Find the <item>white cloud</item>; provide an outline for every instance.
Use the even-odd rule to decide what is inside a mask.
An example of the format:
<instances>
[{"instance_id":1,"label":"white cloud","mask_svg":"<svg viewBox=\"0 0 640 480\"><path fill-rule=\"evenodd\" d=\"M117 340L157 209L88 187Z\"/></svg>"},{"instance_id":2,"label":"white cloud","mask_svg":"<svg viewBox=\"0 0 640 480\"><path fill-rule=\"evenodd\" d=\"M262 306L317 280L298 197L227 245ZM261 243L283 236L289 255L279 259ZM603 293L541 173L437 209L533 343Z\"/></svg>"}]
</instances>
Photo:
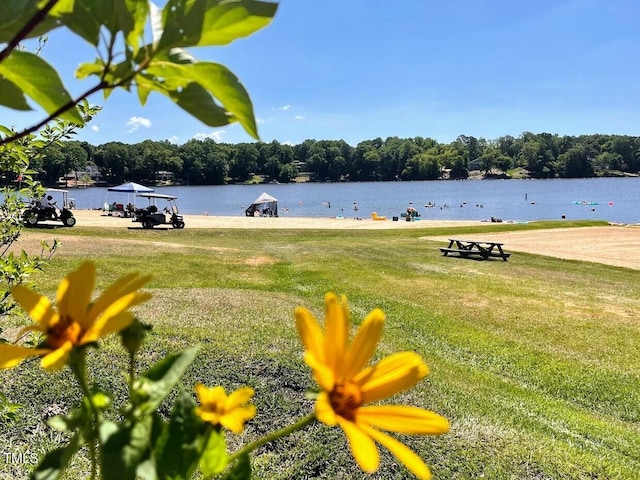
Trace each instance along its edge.
<instances>
[{"instance_id":1,"label":"white cloud","mask_svg":"<svg viewBox=\"0 0 640 480\"><path fill-rule=\"evenodd\" d=\"M217 130L219 131L214 131L208 134L203 133L199 133L195 134L193 138L199 140L203 140L208 138L218 142L222 141L222 137L226 132L226 130Z\"/></svg>"},{"instance_id":2,"label":"white cloud","mask_svg":"<svg viewBox=\"0 0 640 480\"><path fill-rule=\"evenodd\" d=\"M179 139L177 136L171 136L171 137L167 139L170 143L177 144Z\"/></svg>"},{"instance_id":3,"label":"white cloud","mask_svg":"<svg viewBox=\"0 0 640 480\"><path fill-rule=\"evenodd\" d=\"M256 117L256 123L258 124L262 124L266 121L262 118L258 117Z\"/></svg>"},{"instance_id":4,"label":"white cloud","mask_svg":"<svg viewBox=\"0 0 640 480\"><path fill-rule=\"evenodd\" d=\"M291 105L285 105L278 108L281 110L286 111L290 109L291 107Z\"/></svg>"},{"instance_id":5,"label":"white cloud","mask_svg":"<svg viewBox=\"0 0 640 480\"><path fill-rule=\"evenodd\" d=\"M289 140L281 143L284 145L294 146L297 144L294 142Z\"/></svg>"},{"instance_id":6,"label":"white cloud","mask_svg":"<svg viewBox=\"0 0 640 480\"><path fill-rule=\"evenodd\" d=\"M304 118L304 116L300 115L296 115L294 118L297 120L303 120Z\"/></svg>"},{"instance_id":7,"label":"white cloud","mask_svg":"<svg viewBox=\"0 0 640 480\"><path fill-rule=\"evenodd\" d=\"M148 128L151 127L151 121L143 117L137 117L135 116L130 118L126 125L131 128L126 132L130 133L135 132L141 126Z\"/></svg>"},{"instance_id":8,"label":"white cloud","mask_svg":"<svg viewBox=\"0 0 640 480\"><path fill-rule=\"evenodd\" d=\"M91 130L95 132L99 132L100 130L100 129L97 125L93 125L92 127L91 125Z\"/></svg>"}]
</instances>

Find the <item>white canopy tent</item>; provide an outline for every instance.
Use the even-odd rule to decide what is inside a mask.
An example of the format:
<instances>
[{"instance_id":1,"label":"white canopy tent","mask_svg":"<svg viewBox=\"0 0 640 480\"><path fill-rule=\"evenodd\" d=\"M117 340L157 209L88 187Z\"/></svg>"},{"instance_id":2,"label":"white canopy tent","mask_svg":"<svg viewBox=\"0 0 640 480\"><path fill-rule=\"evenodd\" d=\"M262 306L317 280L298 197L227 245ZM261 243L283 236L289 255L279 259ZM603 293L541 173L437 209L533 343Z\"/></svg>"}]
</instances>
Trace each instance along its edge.
<instances>
[{"instance_id":1,"label":"white canopy tent","mask_svg":"<svg viewBox=\"0 0 640 480\"><path fill-rule=\"evenodd\" d=\"M256 216L256 210L260 214L264 216L273 216L277 217L278 215L277 199L270 195L265 192L263 192L245 211L246 216Z\"/></svg>"}]
</instances>

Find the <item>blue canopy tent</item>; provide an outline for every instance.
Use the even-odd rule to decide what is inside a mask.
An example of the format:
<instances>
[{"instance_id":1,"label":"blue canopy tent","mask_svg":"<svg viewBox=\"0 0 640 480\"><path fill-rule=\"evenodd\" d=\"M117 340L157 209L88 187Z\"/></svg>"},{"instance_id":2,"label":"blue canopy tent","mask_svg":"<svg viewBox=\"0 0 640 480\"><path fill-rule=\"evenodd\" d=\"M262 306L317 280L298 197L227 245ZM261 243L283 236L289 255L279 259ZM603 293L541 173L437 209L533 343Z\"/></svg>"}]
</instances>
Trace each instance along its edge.
<instances>
[{"instance_id":1,"label":"blue canopy tent","mask_svg":"<svg viewBox=\"0 0 640 480\"><path fill-rule=\"evenodd\" d=\"M108 190L109 191L128 193L147 193L155 191L150 188L140 184L133 182L129 182L113 187L109 187Z\"/></svg>"},{"instance_id":2,"label":"blue canopy tent","mask_svg":"<svg viewBox=\"0 0 640 480\"><path fill-rule=\"evenodd\" d=\"M147 193L154 192L153 189L137 183L133 182L129 182L116 186L108 188L108 192L114 192L127 193L127 203L131 205L130 195L133 194L134 196L134 202L135 200L135 195L139 193ZM108 208L108 204L105 197L105 207Z\"/></svg>"}]
</instances>

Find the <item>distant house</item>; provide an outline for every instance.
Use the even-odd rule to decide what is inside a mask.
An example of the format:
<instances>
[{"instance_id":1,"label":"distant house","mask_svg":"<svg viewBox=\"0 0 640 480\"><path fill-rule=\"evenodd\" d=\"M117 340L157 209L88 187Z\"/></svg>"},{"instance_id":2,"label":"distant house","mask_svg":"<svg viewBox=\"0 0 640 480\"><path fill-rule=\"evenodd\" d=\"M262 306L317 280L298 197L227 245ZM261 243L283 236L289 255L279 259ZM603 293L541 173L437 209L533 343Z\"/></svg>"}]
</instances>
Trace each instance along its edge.
<instances>
[{"instance_id":1,"label":"distant house","mask_svg":"<svg viewBox=\"0 0 640 480\"><path fill-rule=\"evenodd\" d=\"M167 185L171 185L175 184L175 176L173 172L169 171L155 171L155 181L156 185L160 186Z\"/></svg>"},{"instance_id":2,"label":"distant house","mask_svg":"<svg viewBox=\"0 0 640 480\"><path fill-rule=\"evenodd\" d=\"M68 172L62 177L58 179L57 185L71 188L72 187L79 187L100 186L107 183L103 179L100 171L95 164L87 164L84 168Z\"/></svg>"}]
</instances>

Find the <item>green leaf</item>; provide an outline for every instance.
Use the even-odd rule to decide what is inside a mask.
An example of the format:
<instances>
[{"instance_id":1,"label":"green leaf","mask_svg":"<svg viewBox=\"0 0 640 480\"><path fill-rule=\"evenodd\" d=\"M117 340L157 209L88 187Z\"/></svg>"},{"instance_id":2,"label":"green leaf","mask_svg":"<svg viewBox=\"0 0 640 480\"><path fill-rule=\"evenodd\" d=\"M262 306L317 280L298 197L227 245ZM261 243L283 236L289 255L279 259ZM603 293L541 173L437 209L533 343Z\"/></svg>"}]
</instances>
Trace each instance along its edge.
<instances>
[{"instance_id":1,"label":"green leaf","mask_svg":"<svg viewBox=\"0 0 640 480\"><path fill-rule=\"evenodd\" d=\"M142 0L115 0L113 3L113 7L116 17L116 23L115 25L116 29L121 31L127 39L129 35L133 30L136 22L133 13L135 9L135 3L138 3Z\"/></svg>"},{"instance_id":2,"label":"green leaf","mask_svg":"<svg viewBox=\"0 0 640 480\"><path fill-rule=\"evenodd\" d=\"M209 126L219 126L228 124L237 120L252 137L259 139L251 100L246 90L235 75L223 65L207 62L199 62L191 64L178 64L166 61L153 61L149 67L147 73L163 79L165 88L169 90L168 94L182 108ZM221 110L207 94L211 95L221 103L224 109ZM223 115L225 109L227 113Z\"/></svg>"},{"instance_id":3,"label":"green leaf","mask_svg":"<svg viewBox=\"0 0 640 480\"><path fill-rule=\"evenodd\" d=\"M217 105L208 91L200 85L196 83L190 83L188 86L180 91L172 91L169 96L176 102L176 104L196 118L209 126L217 127L227 125L233 121L233 117L223 108Z\"/></svg>"},{"instance_id":4,"label":"green leaf","mask_svg":"<svg viewBox=\"0 0 640 480\"><path fill-rule=\"evenodd\" d=\"M215 430L211 430L206 445L199 462L201 472L206 478L223 472L228 462L228 457L226 451L226 445L224 433L222 430L217 429Z\"/></svg>"},{"instance_id":5,"label":"green leaf","mask_svg":"<svg viewBox=\"0 0 640 480\"><path fill-rule=\"evenodd\" d=\"M33 480L53 480L60 477L68 465L71 458L78 450L80 444L77 435L72 437L67 445L48 452L40 463L32 473L30 478Z\"/></svg>"},{"instance_id":6,"label":"green leaf","mask_svg":"<svg viewBox=\"0 0 640 480\"><path fill-rule=\"evenodd\" d=\"M162 11L162 27L154 26L154 39L160 34L160 39L157 45L157 50L161 51L170 49L174 47L189 46L196 45L200 39L203 29L203 21L206 10L207 0L193 0L189 1L177 0L169 0Z\"/></svg>"},{"instance_id":7,"label":"green leaf","mask_svg":"<svg viewBox=\"0 0 640 480\"><path fill-rule=\"evenodd\" d=\"M258 30L266 26L272 21L278 7L276 3L263 2L252 0L241 0L233 2L221 2L217 5L208 9L204 18L201 37L196 45L201 46L225 45L236 39L249 36Z\"/></svg>"},{"instance_id":8,"label":"green leaf","mask_svg":"<svg viewBox=\"0 0 640 480\"><path fill-rule=\"evenodd\" d=\"M104 70L104 63L98 58L95 63L83 63L79 65L75 72L75 77L81 80L84 79L90 75L95 75L99 77L101 76Z\"/></svg>"},{"instance_id":9,"label":"green leaf","mask_svg":"<svg viewBox=\"0 0 640 480\"><path fill-rule=\"evenodd\" d=\"M21 110L23 111L32 110L26 101L26 99L21 89L11 82L0 76L0 105L2 105L15 110Z\"/></svg>"},{"instance_id":10,"label":"green leaf","mask_svg":"<svg viewBox=\"0 0 640 480\"><path fill-rule=\"evenodd\" d=\"M56 70L39 56L28 52L14 51L0 65L0 75L21 88L25 94L41 105L48 114L52 114L62 107L73 102L71 96L66 90ZM83 126L83 120L77 108L73 106L58 116L59 118Z\"/></svg>"},{"instance_id":11,"label":"green leaf","mask_svg":"<svg viewBox=\"0 0 640 480\"><path fill-rule=\"evenodd\" d=\"M134 415L142 415L154 411L171 391L180 379L184 372L193 360L198 350L198 346L177 354L170 354L153 366L134 381L131 401L134 407Z\"/></svg>"},{"instance_id":12,"label":"green leaf","mask_svg":"<svg viewBox=\"0 0 640 480\"><path fill-rule=\"evenodd\" d=\"M101 449L101 463L102 479L107 480L136 480L138 473L138 466L144 462L148 475L149 464L145 462L149 457L152 438L153 422L153 416L147 416L140 420L132 423L116 424L106 420L100 427Z\"/></svg>"},{"instance_id":13,"label":"green leaf","mask_svg":"<svg viewBox=\"0 0 640 480\"><path fill-rule=\"evenodd\" d=\"M194 412L196 405L192 397L184 392L176 401L168 427L164 431L162 436L154 448L154 457L156 458L158 475L160 479L190 479L197 466L203 449L205 428L206 426Z\"/></svg>"},{"instance_id":14,"label":"green leaf","mask_svg":"<svg viewBox=\"0 0 640 480\"><path fill-rule=\"evenodd\" d=\"M133 22L131 29L126 36L127 44L130 46L134 56L136 55L140 47L141 41L144 41L144 30L150 11L149 2L136 0L128 0L127 3Z\"/></svg>"},{"instance_id":15,"label":"green leaf","mask_svg":"<svg viewBox=\"0 0 640 480\"><path fill-rule=\"evenodd\" d=\"M225 45L238 38L245 37L264 27L270 23L277 9L277 4L252 0L235 0L223 2L216 0L193 0L189 2L178 0L170 0L164 8L162 14L161 40L158 44L158 50L165 50L175 47L206 46Z\"/></svg>"},{"instance_id":16,"label":"green leaf","mask_svg":"<svg viewBox=\"0 0 640 480\"><path fill-rule=\"evenodd\" d=\"M251 477L251 466L250 459L248 454L242 454L238 459L232 466L230 470L222 478L222 480L249 480Z\"/></svg>"},{"instance_id":17,"label":"green leaf","mask_svg":"<svg viewBox=\"0 0 640 480\"><path fill-rule=\"evenodd\" d=\"M70 30L84 39L92 45L97 46L99 42L100 24L97 20L94 12L82 1L68 0L61 0L50 13L51 17L57 18L64 25Z\"/></svg>"},{"instance_id":18,"label":"green leaf","mask_svg":"<svg viewBox=\"0 0 640 480\"><path fill-rule=\"evenodd\" d=\"M42 0L2 0L2 8L0 8L0 43L7 43L12 40L15 36L31 19L38 11L38 5ZM28 33L26 38L36 38L59 26L59 24L55 18L48 17L38 24Z\"/></svg>"}]
</instances>

